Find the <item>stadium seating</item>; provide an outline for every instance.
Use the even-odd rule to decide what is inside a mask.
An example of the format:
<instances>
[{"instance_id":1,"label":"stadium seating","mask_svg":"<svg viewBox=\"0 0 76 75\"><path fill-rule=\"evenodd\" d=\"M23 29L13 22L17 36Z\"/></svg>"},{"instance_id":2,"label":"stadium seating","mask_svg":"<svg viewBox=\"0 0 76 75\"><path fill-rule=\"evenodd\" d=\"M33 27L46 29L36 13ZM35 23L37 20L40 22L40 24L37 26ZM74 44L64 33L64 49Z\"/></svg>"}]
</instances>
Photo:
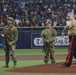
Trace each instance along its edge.
<instances>
[{"instance_id":1,"label":"stadium seating","mask_svg":"<svg viewBox=\"0 0 76 75\"><path fill-rule=\"evenodd\" d=\"M15 26L19 27L32 26L38 26L36 27L41 26L45 26L45 23L47 19L53 20L52 21L53 26L64 26L66 23L66 14L71 11L74 12L76 12L75 7L76 9L75 4L76 3L72 1L74 0L0 0L0 27L2 27L6 25L6 23L7 25L6 20L8 16L12 16L15 20ZM69 1L71 2L68 2Z\"/></svg>"}]
</instances>

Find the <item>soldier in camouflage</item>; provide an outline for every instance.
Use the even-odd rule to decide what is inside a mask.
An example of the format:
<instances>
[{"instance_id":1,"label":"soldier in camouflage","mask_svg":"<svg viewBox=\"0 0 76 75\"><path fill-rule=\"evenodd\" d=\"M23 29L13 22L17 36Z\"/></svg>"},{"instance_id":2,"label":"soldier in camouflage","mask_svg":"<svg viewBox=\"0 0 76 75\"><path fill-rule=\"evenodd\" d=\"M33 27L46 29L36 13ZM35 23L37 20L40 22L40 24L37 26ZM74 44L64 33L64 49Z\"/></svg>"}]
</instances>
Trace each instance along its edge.
<instances>
[{"instance_id":1,"label":"soldier in camouflage","mask_svg":"<svg viewBox=\"0 0 76 75\"><path fill-rule=\"evenodd\" d=\"M45 51L44 62L47 64L49 61L49 55L50 57L51 63L55 63L54 52L55 52L54 47L55 49L54 42L55 38L57 34L56 30L52 27L52 22L49 20L47 20L46 25L46 29L43 30L41 34L44 44L43 49L44 53Z\"/></svg>"},{"instance_id":2,"label":"soldier in camouflage","mask_svg":"<svg viewBox=\"0 0 76 75\"><path fill-rule=\"evenodd\" d=\"M5 66L1 67L4 68L8 68L9 67L8 63L9 65L10 55L14 63L13 69L14 68L15 68L17 64L17 62L15 54L16 42L18 38L18 32L17 28L15 28L13 24L14 20L12 17L8 17L7 20L7 24L9 24L4 27L2 32L1 35L4 39L4 45L5 55L5 59L6 63Z\"/></svg>"}]
</instances>

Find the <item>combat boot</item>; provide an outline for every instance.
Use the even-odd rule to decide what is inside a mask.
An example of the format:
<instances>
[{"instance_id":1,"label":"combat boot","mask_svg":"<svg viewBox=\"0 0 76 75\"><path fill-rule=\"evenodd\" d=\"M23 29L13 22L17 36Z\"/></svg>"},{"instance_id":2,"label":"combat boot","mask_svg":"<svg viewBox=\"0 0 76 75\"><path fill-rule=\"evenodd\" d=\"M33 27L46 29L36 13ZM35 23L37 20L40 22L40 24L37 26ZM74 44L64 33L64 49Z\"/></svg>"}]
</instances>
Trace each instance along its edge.
<instances>
[{"instance_id":1,"label":"combat boot","mask_svg":"<svg viewBox=\"0 0 76 75\"><path fill-rule=\"evenodd\" d=\"M17 62L14 62L14 66L11 68L16 68L17 66Z\"/></svg>"},{"instance_id":2,"label":"combat boot","mask_svg":"<svg viewBox=\"0 0 76 75\"><path fill-rule=\"evenodd\" d=\"M51 63L55 63L56 62L54 57L50 56L52 57L50 57Z\"/></svg>"},{"instance_id":3,"label":"combat boot","mask_svg":"<svg viewBox=\"0 0 76 75\"><path fill-rule=\"evenodd\" d=\"M48 64L49 58L45 56L44 59L44 63L47 64Z\"/></svg>"},{"instance_id":4,"label":"combat boot","mask_svg":"<svg viewBox=\"0 0 76 75\"><path fill-rule=\"evenodd\" d=\"M56 61L55 60L51 60L51 63L55 63Z\"/></svg>"},{"instance_id":5,"label":"combat boot","mask_svg":"<svg viewBox=\"0 0 76 75\"><path fill-rule=\"evenodd\" d=\"M44 62L45 64L49 64L48 63L45 59Z\"/></svg>"},{"instance_id":6,"label":"combat boot","mask_svg":"<svg viewBox=\"0 0 76 75\"><path fill-rule=\"evenodd\" d=\"M8 63L6 63L6 65L1 68L9 68Z\"/></svg>"}]
</instances>

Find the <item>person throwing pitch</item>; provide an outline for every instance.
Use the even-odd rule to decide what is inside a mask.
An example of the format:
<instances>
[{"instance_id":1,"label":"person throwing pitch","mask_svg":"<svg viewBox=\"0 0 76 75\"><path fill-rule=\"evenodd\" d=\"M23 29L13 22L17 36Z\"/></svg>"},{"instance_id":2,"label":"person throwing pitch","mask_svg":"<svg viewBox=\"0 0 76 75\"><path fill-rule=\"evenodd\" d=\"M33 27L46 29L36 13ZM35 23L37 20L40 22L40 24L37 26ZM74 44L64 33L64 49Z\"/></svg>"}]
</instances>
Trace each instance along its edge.
<instances>
[{"instance_id":1,"label":"person throwing pitch","mask_svg":"<svg viewBox=\"0 0 76 75\"><path fill-rule=\"evenodd\" d=\"M66 59L66 61L61 65L65 67L70 67L72 63L73 55L75 59L76 57L76 21L74 17L74 14L71 12L70 11L67 15L67 19L68 19L66 26L64 26L64 29L62 31L62 36L64 36L65 30L68 30L69 43L68 52Z\"/></svg>"}]
</instances>

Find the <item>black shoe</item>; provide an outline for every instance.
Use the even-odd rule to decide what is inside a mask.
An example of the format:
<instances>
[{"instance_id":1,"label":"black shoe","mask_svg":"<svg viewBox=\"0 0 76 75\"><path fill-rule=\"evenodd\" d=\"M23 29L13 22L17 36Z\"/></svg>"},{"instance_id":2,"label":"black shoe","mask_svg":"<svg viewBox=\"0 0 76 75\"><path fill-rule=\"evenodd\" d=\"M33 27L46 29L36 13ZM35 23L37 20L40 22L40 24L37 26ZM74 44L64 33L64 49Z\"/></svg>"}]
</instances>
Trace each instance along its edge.
<instances>
[{"instance_id":1,"label":"black shoe","mask_svg":"<svg viewBox=\"0 0 76 75\"><path fill-rule=\"evenodd\" d=\"M45 59L44 61L46 65L48 63Z\"/></svg>"},{"instance_id":2,"label":"black shoe","mask_svg":"<svg viewBox=\"0 0 76 75\"><path fill-rule=\"evenodd\" d=\"M63 63L62 66L65 67L69 67L71 66L65 63Z\"/></svg>"},{"instance_id":3,"label":"black shoe","mask_svg":"<svg viewBox=\"0 0 76 75\"><path fill-rule=\"evenodd\" d=\"M76 63L74 63L75 64L76 66Z\"/></svg>"}]
</instances>

